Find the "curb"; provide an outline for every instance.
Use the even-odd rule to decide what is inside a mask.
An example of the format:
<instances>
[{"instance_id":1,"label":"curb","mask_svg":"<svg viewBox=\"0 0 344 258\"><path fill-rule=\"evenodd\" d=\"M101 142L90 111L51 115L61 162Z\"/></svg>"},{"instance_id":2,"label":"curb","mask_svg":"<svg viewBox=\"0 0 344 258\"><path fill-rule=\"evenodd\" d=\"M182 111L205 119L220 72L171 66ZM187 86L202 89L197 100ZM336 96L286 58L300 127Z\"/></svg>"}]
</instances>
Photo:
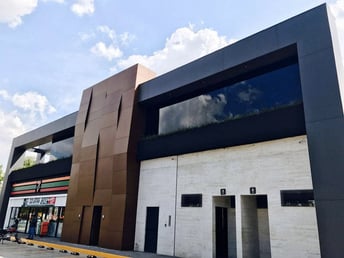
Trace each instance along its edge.
<instances>
[{"instance_id":1,"label":"curb","mask_svg":"<svg viewBox=\"0 0 344 258\"><path fill-rule=\"evenodd\" d=\"M128 256L124 256L113 254L97 251L87 249L64 245L57 244L41 241L34 240L22 238L21 237L20 242L25 243L29 245L35 245L40 248L46 248L50 250L51 250L55 249L65 253L68 252L73 255L85 254L88 257L97 258L95 257L112 258L129 258Z\"/></svg>"}]
</instances>

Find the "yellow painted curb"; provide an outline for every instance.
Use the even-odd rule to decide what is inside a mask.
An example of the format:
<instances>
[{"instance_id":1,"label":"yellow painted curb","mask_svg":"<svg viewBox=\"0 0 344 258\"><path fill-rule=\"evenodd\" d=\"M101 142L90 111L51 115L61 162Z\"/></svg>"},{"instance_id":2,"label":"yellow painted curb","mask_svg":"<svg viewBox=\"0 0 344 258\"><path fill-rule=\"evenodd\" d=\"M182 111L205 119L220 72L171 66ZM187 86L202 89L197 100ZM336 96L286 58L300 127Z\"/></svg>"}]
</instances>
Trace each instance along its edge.
<instances>
[{"instance_id":1,"label":"yellow painted curb","mask_svg":"<svg viewBox=\"0 0 344 258\"><path fill-rule=\"evenodd\" d=\"M124 256L97 251L81 248L79 248L71 246L56 244L47 242L39 241L28 239L22 238L21 241L27 243L31 243L38 246L51 247L58 250L66 250L70 252L76 252L81 253L87 255L93 255L98 257L109 258L130 258L126 256Z\"/></svg>"}]
</instances>

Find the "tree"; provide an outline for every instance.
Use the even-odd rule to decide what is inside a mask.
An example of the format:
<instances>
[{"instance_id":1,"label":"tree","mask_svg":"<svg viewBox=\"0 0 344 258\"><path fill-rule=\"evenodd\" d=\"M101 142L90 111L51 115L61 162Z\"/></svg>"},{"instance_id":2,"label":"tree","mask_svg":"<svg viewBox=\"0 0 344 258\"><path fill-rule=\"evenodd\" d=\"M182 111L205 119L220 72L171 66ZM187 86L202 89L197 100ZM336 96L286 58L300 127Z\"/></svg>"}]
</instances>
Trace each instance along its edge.
<instances>
[{"instance_id":1,"label":"tree","mask_svg":"<svg viewBox=\"0 0 344 258\"><path fill-rule=\"evenodd\" d=\"M0 166L0 191L1 189L3 184L4 176L2 165L1 163Z\"/></svg>"},{"instance_id":2,"label":"tree","mask_svg":"<svg viewBox=\"0 0 344 258\"><path fill-rule=\"evenodd\" d=\"M35 165L35 162L32 158L28 157L30 158L26 158L23 163L23 168L27 168L32 166Z\"/></svg>"}]
</instances>

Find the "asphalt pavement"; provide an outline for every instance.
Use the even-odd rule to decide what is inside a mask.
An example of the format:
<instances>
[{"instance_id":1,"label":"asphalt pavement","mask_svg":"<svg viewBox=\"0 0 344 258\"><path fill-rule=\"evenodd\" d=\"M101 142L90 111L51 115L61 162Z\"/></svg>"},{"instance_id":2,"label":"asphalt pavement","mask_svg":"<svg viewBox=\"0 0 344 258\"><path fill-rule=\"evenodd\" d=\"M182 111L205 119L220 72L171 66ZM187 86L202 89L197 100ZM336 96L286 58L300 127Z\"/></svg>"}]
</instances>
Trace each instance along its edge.
<instances>
[{"instance_id":1,"label":"asphalt pavement","mask_svg":"<svg viewBox=\"0 0 344 258\"><path fill-rule=\"evenodd\" d=\"M120 251L93 246L82 245L64 242L57 238L45 237L37 237L33 240L25 239L25 235L19 235L19 243L13 238L10 240L4 240L2 244L0 241L0 258L9 258L30 257L41 258L45 257L54 258L60 257L69 258L73 257L88 258L125 258L129 257L136 258L171 258L171 256L167 256L150 253L130 251Z\"/></svg>"}]
</instances>

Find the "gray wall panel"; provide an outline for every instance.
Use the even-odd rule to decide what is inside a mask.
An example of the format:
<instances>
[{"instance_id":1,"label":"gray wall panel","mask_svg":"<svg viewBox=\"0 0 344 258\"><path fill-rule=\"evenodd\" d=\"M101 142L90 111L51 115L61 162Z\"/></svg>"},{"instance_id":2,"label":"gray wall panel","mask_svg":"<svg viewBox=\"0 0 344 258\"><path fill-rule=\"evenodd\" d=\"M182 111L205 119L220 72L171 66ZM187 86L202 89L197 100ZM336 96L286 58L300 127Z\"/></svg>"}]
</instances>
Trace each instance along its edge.
<instances>
[{"instance_id":1,"label":"gray wall panel","mask_svg":"<svg viewBox=\"0 0 344 258\"><path fill-rule=\"evenodd\" d=\"M303 57L299 59L300 69L300 73L303 97L304 106L306 117L306 123L323 120L341 117L343 114L339 87L335 65L335 61L333 57L333 51L331 47Z\"/></svg>"},{"instance_id":2,"label":"gray wall panel","mask_svg":"<svg viewBox=\"0 0 344 258\"><path fill-rule=\"evenodd\" d=\"M336 258L343 258L343 251L344 235L342 231L343 222L344 214L344 200L339 200L335 201L329 200L318 200L316 204L318 221L320 217L321 219L322 235L320 235L320 239L321 257Z\"/></svg>"},{"instance_id":3,"label":"gray wall panel","mask_svg":"<svg viewBox=\"0 0 344 258\"><path fill-rule=\"evenodd\" d=\"M47 137L51 137L53 134L61 131L75 126L76 121L77 111L66 116L47 124L40 127L29 132L14 138L13 143L14 147L30 144L32 142L38 141L40 139Z\"/></svg>"},{"instance_id":4,"label":"gray wall panel","mask_svg":"<svg viewBox=\"0 0 344 258\"><path fill-rule=\"evenodd\" d=\"M313 9L290 19L277 25L276 24L277 29L278 37L280 44L289 44L292 42L297 42L300 56L304 56L332 46L331 40L331 36L328 23L327 14L327 9L325 5Z\"/></svg>"},{"instance_id":5,"label":"gray wall panel","mask_svg":"<svg viewBox=\"0 0 344 258\"><path fill-rule=\"evenodd\" d=\"M308 125L307 132L309 140L309 153L311 161L312 176L316 200L330 200L335 201L339 199L344 199L343 183L344 179L343 161L344 153L344 141L343 137L344 127L344 122L342 118L337 119L333 119L319 122Z\"/></svg>"},{"instance_id":6,"label":"gray wall panel","mask_svg":"<svg viewBox=\"0 0 344 258\"><path fill-rule=\"evenodd\" d=\"M275 26L271 28L237 42L224 49L223 50L225 56L224 65L224 69L227 69L237 65L248 61L281 48L281 46L278 41L277 31Z\"/></svg>"}]
</instances>

